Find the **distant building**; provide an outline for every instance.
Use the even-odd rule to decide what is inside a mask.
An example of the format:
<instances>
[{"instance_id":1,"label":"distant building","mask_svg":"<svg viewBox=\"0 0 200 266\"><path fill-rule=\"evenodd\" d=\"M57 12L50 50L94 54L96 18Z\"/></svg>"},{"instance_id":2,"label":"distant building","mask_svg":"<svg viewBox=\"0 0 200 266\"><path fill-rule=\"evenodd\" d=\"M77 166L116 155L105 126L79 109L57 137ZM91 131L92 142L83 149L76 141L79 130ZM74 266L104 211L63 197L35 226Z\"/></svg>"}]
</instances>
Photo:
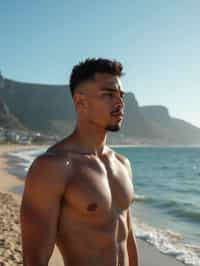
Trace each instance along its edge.
<instances>
[{"instance_id":1,"label":"distant building","mask_svg":"<svg viewBox=\"0 0 200 266\"><path fill-rule=\"evenodd\" d=\"M20 140L20 135L18 134L16 134L18 133L13 130L8 130L5 135L6 135L7 140L10 141L14 142L18 142L19 138Z\"/></svg>"},{"instance_id":2,"label":"distant building","mask_svg":"<svg viewBox=\"0 0 200 266\"><path fill-rule=\"evenodd\" d=\"M26 136L20 136L17 142L20 144L31 144L32 140L30 137Z\"/></svg>"}]
</instances>

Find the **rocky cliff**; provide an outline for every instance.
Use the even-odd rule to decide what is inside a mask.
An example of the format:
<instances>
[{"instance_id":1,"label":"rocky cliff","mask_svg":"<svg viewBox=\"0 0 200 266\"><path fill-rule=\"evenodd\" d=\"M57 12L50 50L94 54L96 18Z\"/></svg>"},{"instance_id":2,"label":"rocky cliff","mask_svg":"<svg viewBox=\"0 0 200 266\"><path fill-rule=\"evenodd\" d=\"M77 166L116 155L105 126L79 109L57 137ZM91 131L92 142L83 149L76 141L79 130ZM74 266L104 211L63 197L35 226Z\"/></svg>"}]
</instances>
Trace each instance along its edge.
<instances>
[{"instance_id":1,"label":"rocky cliff","mask_svg":"<svg viewBox=\"0 0 200 266\"><path fill-rule=\"evenodd\" d=\"M52 134L67 135L73 128L75 121L75 113L68 85L53 85L35 84L19 82L7 79L4 79L2 84L5 85L0 88L0 96L8 107L11 113L27 128L33 130L40 131L46 134ZM167 108L163 106L146 106L140 107L138 101L133 93L126 93L125 98L125 103L126 107L125 112L125 117L122 129L120 135L126 138L131 138L157 144L200 144L200 129L184 121L171 117Z\"/></svg>"}]
</instances>

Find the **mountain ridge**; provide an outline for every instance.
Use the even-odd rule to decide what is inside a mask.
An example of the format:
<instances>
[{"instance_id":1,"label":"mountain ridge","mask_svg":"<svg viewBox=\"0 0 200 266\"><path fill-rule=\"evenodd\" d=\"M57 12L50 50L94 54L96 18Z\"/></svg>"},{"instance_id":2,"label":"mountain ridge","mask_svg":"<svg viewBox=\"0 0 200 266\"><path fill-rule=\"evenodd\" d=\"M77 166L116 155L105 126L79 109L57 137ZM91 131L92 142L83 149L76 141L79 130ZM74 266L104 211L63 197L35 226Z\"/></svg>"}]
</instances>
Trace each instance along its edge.
<instances>
[{"instance_id":1,"label":"mountain ridge","mask_svg":"<svg viewBox=\"0 0 200 266\"><path fill-rule=\"evenodd\" d=\"M72 99L68 85L58 85L22 82L3 78L1 74L0 83L0 96L6 104L13 115L27 128L31 130L40 131L46 134L58 134L62 136L69 134L72 130L74 126L76 117ZM125 95L125 115L123 125L118 137L113 135L110 137L121 143L129 138L130 141L144 142L156 144L163 144L172 145L176 144L191 145L200 144L200 129L190 123L180 119L171 117L168 108L162 105L140 106L135 96L132 92L127 92Z\"/></svg>"}]
</instances>

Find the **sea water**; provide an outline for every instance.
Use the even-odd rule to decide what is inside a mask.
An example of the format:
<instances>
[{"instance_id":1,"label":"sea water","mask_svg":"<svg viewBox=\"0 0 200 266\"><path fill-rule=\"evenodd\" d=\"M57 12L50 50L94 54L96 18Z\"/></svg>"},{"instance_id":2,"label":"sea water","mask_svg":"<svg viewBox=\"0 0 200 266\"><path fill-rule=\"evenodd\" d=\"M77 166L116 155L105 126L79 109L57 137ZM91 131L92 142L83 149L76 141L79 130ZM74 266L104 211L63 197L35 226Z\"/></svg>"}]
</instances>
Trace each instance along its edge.
<instances>
[{"instance_id":1,"label":"sea water","mask_svg":"<svg viewBox=\"0 0 200 266\"><path fill-rule=\"evenodd\" d=\"M135 201L132 206L132 213L135 225L137 237L143 239L156 247L163 253L174 256L179 260L189 265L200 266L200 148L148 148L126 147L114 148L116 152L124 155L129 158L132 166L133 176L133 180L135 191ZM21 166L27 170L33 160L41 151L24 151L22 152L11 154L22 159Z\"/></svg>"}]
</instances>

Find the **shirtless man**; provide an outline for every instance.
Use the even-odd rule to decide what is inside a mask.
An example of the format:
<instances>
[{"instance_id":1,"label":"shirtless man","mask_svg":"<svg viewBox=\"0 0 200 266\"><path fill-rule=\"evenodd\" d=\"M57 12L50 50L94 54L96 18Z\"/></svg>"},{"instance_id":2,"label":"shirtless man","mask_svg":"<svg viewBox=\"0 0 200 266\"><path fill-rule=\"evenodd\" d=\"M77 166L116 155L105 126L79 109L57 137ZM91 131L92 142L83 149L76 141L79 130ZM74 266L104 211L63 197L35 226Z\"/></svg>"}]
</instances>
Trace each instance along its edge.
<instances>
[{"instance_id":1,"label":"shirtless man","mask_svg":"<svg viewBox=\"0 0 200 266\"><path fill-rule=\"evenodd\" d=\"M27 175L21 210L21 222L24 266L47 266L55 244L57 245L62 255L65 266L139 266L138 257L131 213L131 207L134 197L131 168L129 161L123 156L116 153L106 145L107 131L116 131L120 129L124 113L123 90L120 80L122 73L122 65L118 62L105 59L89 59L74 67L70 79L70 87L77 115L77 123L75 129L71 135L53 146L44 154L37 158L33 163Z\"/></svg>"}]
</instances>

